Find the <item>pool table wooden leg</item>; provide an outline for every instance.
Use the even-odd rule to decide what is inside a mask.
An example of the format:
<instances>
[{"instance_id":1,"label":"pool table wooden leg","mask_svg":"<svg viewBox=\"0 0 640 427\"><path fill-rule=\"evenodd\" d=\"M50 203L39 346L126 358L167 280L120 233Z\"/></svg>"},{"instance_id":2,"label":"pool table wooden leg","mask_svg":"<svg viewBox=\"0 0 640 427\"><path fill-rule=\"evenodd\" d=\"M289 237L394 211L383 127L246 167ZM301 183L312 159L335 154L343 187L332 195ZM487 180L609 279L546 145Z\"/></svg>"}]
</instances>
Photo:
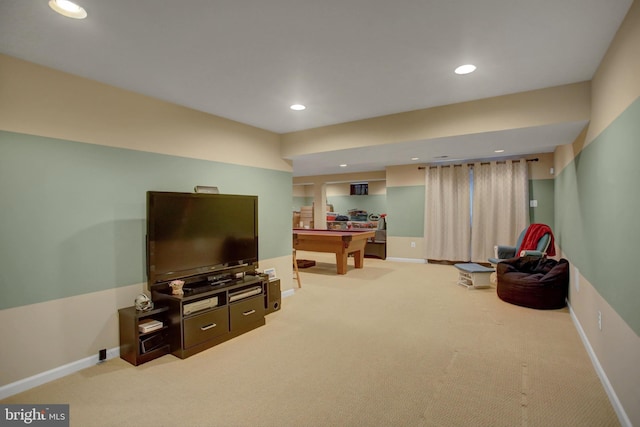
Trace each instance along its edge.
<instances>
[{"instance_id":1,"label":"pool table wooden leg","mask_svg":"<svg viewBox=\"0 0 640 427\"><path fill-rule=\"evenodd\" d=\"M341 251L343 252L336 252L336 257L337 273L340 274L346 274L347 272L347 259L348 255L346 251Z\"/></svg>"},{"instance_id":2,"label":"pool table wooden leg","mask_svg":"<svg viewBox=\"0 0 640 427\"><path fill-rule=\"evenodd\" d=\"M364 250L360 250L353 252L353 255L355 264L355 268L363 268L364 266Z\"/></svg>"}]
</instances>

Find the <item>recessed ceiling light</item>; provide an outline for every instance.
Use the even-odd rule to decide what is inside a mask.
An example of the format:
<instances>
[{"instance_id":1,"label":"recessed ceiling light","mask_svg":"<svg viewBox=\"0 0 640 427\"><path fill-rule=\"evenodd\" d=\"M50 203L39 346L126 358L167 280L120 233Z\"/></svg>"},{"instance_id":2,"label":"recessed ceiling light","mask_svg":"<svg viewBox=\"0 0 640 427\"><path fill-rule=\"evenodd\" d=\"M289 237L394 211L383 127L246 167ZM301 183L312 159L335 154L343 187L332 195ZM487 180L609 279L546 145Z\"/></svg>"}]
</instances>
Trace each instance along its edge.
<instances>
[{"instance_id":1,"label":"recessed ceiling light","mask_svg":"<svg viewBox=\"0 0 640 427\"><path fill-rule=\"evenodd\" d=\"M460 66L455 69L455 73L458 74L462 75L471 73L476 70L476 66L472 64L466 64Z\"/></svg>"},{"instance_id":2,"label":"recessed ceiling light","mask_svg":"<svg viewBox=\"0 0 640 427\"><path fill-rule=\"evenodd\" d=\"M493 151L496 153L502 153L506 150L502 149L498 149Z\"/></svg>"},{"instance_id":3,"label":"recessed ceiling light","mask_svg":"<svg viewBox=\"0 0 640 427\"><path fill-rule=\"evenodd\" d=\"M301 104L294 104L290 106L290 109L297 111L300 111L306 109L306 106L305 106Z\"/></svg>"},{"instance_id":4,"label":"recessed ceiling light","mask_svg":"<svg viewBox=\"0 0 640 427\"><path fill-rule=\"evenodd\" d=\"M49 5L53 10L62 15L70 18L77 19L84 19L87 17L87 13L84 8L68 0L50 0Z\"/></svg>"},{"instance_id":5,"label":"recessed ceiling light","mask_svg":"<svg viewBox=\"0 0 640 427\"><path fill-rule=\"evenodd\" d=\"M412 157L411 159L412 161L416 161L420 159L417 157Z\"/></svg>"},{"instance_id":6,"label":"recessed ceiling light","mask_svg":"<svg viewBox=\"0 0 640 427\"><path fill-rule=\"evenodd\" d=\"M343 168L347 167L347 164L341 164L339 165L342 169Z\"/></svg>"}]
</instances>

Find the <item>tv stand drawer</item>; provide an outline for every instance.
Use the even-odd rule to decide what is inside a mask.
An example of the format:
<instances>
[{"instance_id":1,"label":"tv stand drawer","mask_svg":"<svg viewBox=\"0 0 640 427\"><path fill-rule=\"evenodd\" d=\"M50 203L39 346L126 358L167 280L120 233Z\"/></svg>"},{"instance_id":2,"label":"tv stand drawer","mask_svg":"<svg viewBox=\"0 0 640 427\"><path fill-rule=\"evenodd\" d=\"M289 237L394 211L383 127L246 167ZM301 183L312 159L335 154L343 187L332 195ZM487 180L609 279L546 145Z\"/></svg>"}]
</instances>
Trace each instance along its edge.
<instances>
[{"instance_id":1,"label":"tv stand drawer","mask_svg":"<svg viewBox=\"0 0 640 427\"><path fill-rule=\"evenodd\" d=\"M264 295L261 294L257 296L244 299L235 303L231 303L229 307L230 311L230 317L231 321L230 328L232 332L248 325L264 319L265 312L264 301Z\"/></svg>"},{"instance_id":2,"label":"tv stand drawer","mask_svg":"<svg viewBox=\"0 0 640 427\"><path fill-rule=\"evenodd\" d=\"M229 331L228 313L227 306L220 308L187 318L183 320L184 336L183 348L188 348L207 341L218 336L225 334Z\"/></svg>"}]
</instances>

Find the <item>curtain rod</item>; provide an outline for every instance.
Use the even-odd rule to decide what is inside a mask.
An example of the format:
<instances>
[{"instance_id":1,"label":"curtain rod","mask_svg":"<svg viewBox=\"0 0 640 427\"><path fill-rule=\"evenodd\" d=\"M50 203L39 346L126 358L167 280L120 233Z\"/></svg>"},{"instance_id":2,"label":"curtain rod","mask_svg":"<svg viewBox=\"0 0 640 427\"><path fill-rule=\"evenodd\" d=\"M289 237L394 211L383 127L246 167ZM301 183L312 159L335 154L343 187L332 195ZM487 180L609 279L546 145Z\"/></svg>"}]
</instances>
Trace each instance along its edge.
<instances>
[{"instance_id":1,"label":"curtain rod","mask_svg":"<svg viewBox=\"0 0 640 427\"><path fill-rule=\"evenodd\" d=\"M526 162L536 162L540 160L537 158L533 158L531 159L526 159ZM446 166L461 166L464 164L450 164L448 165L443 165ZM427 168L426 166L419 166L418 168L419 170L423 170ZM492 162L480 162L480 165L484 165L489 164ZM506 161L496 161L496 163L506 163ZM517 160L513 160L514 162L518 162L522 160L518 159ZM429 167L433 168L438 166L429 166ZM470 162L465 164L474 164Z\"/></svg>"}]
</instances>

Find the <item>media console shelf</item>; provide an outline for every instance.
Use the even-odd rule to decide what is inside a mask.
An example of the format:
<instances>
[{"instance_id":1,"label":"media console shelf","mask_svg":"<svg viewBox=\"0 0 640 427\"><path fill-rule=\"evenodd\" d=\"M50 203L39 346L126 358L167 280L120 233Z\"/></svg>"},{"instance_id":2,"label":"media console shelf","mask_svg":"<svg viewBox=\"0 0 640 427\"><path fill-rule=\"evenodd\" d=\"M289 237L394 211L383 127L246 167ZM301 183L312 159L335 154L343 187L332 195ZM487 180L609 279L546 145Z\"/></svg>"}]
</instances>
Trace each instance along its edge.
<instances>
[{"instance_id":1,"label":"media console shelf","mask_svg":"<svg viewBox=\"0 0 640 427\"><path fill-rule=\"evenodd\" d=\"M181 295L173 295L167 290L153 292L153 299L156 304L166 306L168 310L170 352L176 356L183 359L233 338L256 328L265 325L265 303L267 299L268 278L263 275L257 276L247 275L228 284L216 286L208 286L206 291Z\"/></svg>"},{"instance_id":2,"label":"media console shelf","mask_svg":"<svg viewBox=\"0 0 640 427\"><path fill-rule=\"evenodd\" d=\"M163 355L168 354L170 349L167 335L168 329L168 307L162 307L148 311L139 311L133 306L119 309L120 357L123 359L136 366L154 359ZM153 329L147 332L143 331L145 323L151 323L151 321L161 322L157 329Z\"/></svg>"}]
</instances>

